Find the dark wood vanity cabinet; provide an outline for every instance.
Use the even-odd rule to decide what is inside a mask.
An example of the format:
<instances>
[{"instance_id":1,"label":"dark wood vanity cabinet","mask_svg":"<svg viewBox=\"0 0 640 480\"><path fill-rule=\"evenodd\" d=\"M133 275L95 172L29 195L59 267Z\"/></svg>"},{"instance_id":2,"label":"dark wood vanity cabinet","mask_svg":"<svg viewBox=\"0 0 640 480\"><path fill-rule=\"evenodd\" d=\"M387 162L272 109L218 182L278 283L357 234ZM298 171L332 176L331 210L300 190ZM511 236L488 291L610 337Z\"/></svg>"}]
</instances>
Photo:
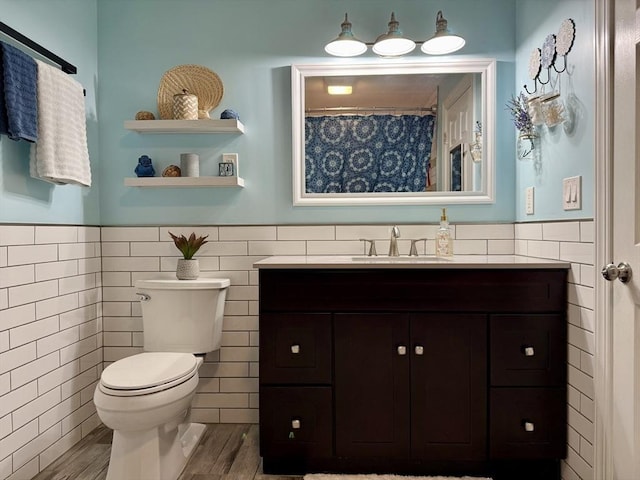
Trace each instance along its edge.
<instances>
[{"instance_id":1,"label":"dark wood vanity cabinet","mask_svg":"<svg viewBox=\"0 0 640 480\"><path fill-rule=\"evenodd\" d=\"M428 474L490 474L499 480L501 469L535 472L539 465L547 478L554 478L566 448L566 269L292 269L260 269L260 441L265 473L298 473L314 471L423 473Z\"/></svg>"},{"instance_id":2,"label":"dark wood vanity cabinet","mask_svg":"<svg viewBox=\"0 0 640 480\"><path fill-rule=\"evenodd\" d=\"M335 452L338 457L353 458L369 458L374 457L449 460L484 460L486 448L486 317L481 315L369 313L338 313L334 315L335 419Z\"/></svg>"}]
</instances>

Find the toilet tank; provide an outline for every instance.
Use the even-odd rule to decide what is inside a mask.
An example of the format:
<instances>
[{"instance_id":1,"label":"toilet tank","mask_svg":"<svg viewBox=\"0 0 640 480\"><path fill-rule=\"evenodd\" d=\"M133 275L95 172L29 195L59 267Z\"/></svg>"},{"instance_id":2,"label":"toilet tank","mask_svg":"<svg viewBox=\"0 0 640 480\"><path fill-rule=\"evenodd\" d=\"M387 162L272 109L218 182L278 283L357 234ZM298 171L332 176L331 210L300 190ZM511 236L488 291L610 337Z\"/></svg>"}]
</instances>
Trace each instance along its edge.
<instances>
[{"instance_id":1,"label":"toilet tank","mask_svg":"<svg viewBox=\"0 0 640 480\"><path fill-rule=\"evenodd\" d=\"M136 281L136 292L140 297L143 322L144 351L163 351L191 353L197 354L209 352L220 349L225 301L230 279L205 278L192 280L156 279Z\"/></svg>"}]
</instances>

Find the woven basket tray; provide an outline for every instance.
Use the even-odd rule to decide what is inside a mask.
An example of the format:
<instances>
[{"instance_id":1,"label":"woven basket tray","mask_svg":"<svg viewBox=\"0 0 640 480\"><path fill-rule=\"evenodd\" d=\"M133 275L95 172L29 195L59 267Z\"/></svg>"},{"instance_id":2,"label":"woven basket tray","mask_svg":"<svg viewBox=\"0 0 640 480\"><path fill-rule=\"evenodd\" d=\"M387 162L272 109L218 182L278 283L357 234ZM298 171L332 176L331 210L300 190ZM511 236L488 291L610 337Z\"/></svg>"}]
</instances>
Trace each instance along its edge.
<instances>
[{"instance_id":1,"label":"woven basket tray","mask_svg":"<svg viewBox=\"0 0 640 480\"><path fill-rule=\"evenodd\" d=\"M161 119L173 119L173 95L181 93L185 89L198 97L199 118L209 118L208 112L214 108L220 103L224 91L222 82L216 73L203 66L190 64L176 66L164 73L160 82L157 98L158 109Z\"/></svg>"}]
</instances>

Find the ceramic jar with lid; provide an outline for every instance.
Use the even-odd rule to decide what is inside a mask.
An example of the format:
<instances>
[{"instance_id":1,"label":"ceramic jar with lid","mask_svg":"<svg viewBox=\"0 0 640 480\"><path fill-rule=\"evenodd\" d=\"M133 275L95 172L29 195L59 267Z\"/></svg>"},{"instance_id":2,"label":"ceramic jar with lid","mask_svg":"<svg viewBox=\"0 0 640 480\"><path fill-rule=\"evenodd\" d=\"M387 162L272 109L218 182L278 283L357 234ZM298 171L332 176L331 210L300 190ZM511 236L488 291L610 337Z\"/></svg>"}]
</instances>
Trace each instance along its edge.
<instances>
[{"instance_id":1,"label":"ceramic jar with lid","mask_svg":"<svg viewBox=\"0 0 640 480\"><path fill-rule=\"evenodd\" d=\"M173 118L177 120L198 120L198 96L189 93L187 89L183 89L181 94L177 94L173 95Z\"/></svg>"}]
</instances>

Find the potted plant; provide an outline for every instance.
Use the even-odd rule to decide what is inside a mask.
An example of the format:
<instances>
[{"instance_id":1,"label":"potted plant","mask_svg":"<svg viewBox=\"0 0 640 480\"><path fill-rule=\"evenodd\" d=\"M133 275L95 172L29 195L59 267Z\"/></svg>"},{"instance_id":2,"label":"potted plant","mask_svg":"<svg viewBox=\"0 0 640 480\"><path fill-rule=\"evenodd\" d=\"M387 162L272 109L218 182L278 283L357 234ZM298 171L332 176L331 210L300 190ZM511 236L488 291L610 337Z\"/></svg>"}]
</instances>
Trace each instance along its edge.
<instances>
[{"instance_id":1,"label":"potted plant","mask_svg":"<svg viewBox=\"0 0 640 480\"><path fill-rule=\"evenodd\" d=\"M196 237L195 233L192 232L188 238L183 235L177 236L170 232L168 232L178 249L182 253L183 258L178 260L176 271L176 277L181 280L190 280L197 279L199 275L199 264L198 259L193 259L194 254L199 250L201 246L207 243L206 239L208 235Z\"/></svg>"}]
</instances>

